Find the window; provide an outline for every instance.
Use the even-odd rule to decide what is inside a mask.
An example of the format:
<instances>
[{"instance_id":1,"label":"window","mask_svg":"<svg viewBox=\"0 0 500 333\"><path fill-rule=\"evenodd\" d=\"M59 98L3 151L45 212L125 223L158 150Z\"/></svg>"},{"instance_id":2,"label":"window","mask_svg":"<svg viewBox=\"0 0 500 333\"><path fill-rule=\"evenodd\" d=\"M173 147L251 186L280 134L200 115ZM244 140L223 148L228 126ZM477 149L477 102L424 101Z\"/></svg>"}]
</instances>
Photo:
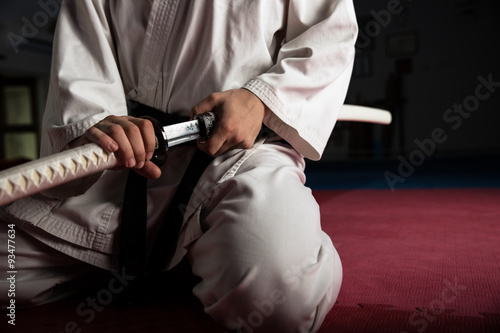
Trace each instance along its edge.
<instances>
[{"instance_id":1,"label":"window","mask_svg":"<svg viewBox=\"0 0 500 333\"><path fill-rule=\"evenodd\" d=\"M0 159L4 160L27 159L36 159L39 155L39 142L38 119L36 103L35 84L35 80L3 80L0 84Z\"/></svg>"}]
</instances>

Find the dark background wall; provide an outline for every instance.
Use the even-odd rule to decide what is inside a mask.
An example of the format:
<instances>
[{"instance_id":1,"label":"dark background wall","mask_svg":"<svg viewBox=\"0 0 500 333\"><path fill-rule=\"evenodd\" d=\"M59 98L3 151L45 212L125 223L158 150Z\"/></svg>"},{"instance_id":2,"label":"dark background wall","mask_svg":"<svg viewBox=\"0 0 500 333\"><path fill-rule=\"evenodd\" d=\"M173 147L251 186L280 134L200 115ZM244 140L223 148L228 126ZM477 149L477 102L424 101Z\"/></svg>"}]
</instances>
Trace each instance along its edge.
<instances>
[{"instance_id":1,"label":"dark background wall","mask_svg":"<svg viewBox=\"0 0 500 333\"><path fill-rule=\"evenodd\" d=\"M500 132L498 128L500 121L500 30L498 2L493 0L354 0L360 31L355 68L346 103L373 106L390 110L395 118L391 126L339 122L325 152L324 160L370 159L393 159L397 156L408 156L416 150L422 150L431 157L500 155ZM20 79L30 83L34 90L34 105L38 120L42 114L47 92L51 42L59 0L3 1L0 5L0 77L3 86ZM493 82L485 86L485 81Z\"/></svg>"},{"instance_id":2,"label":"dark background wall","mask_svg":"<svg viewBox=\"0 0 500 333\"><path fill-rule=\"evenodd\" d=\"M424 0L354 0L360 28L360 33L355 70L346 103L372 105L390 109L394 117L394 122L390 129L384 126L362 126L354 124L339 127L355 127L338 132L340 141L346 137L345 131L354 131L355 138L351 138L350 157L369 156L376 157L410 153L418 147L414 141L432 138L433 130L442 129L446 138L444 142L437 144L433 157L448 156L466 156L498 154L500 150L500 133L498 126L500 119L500 21L498 17L500 6L496 0L442 0L438 1ZM479 77L497 82L494 93L478 87L482 81ZM359 142L355 140L368 132L368 138ZM343 149L330 149L331 155ZM462 113L454 112L464 104ZM475 97L477 88L482 99ZM335 132L331 146L335 147Z\"/></svg>"}]
</instances>

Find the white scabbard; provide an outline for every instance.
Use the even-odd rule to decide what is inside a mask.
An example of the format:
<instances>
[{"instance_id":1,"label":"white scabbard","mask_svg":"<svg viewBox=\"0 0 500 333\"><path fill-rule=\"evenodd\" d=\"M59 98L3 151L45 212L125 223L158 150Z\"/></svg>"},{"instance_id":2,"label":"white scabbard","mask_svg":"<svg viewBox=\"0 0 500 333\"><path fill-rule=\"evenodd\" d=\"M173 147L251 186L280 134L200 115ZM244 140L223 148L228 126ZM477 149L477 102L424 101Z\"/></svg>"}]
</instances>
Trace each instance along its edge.
<instances>
[{"instance_id":1,"label":"white scabbard","mask_svg":"<svg viewBox=\"0 0 500 333\"><path fill-rule=\"evenodd\" d=\"M103 171L117 166L118 162L114 154L109 154L102 149L99 145L92 143L35 160L10 169L5 170L0 172L0 207L14 201L77 179Z\"/></svg>"}]
</instances>

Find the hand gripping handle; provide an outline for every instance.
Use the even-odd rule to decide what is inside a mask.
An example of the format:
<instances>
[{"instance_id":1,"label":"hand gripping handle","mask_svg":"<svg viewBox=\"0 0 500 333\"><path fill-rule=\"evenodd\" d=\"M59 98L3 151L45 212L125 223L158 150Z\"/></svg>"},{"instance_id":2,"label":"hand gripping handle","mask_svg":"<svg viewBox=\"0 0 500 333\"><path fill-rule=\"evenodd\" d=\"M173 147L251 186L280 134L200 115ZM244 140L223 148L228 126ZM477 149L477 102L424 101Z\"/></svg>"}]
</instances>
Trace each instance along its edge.
<instances>
[{"instance_id":1,"label":"hand gripping handle","mask_svg":"<svg viewBox=\"0 0 500 333\"><path fill-rule=\"evenodd\" d=\"M69 182L87 176L116 167L120 164L114 154L105 152L99 145L91 143L32 161L0 172L0 207L19 199ZM209 112L195 116L199 123L200 135L201 140L207 140L213 129L215 122L215 115ZM157 146L155 152L155 162L160 165L165 161L167 150L161 127L157 123L153 122L157 139Z\"/></svg>"}]
</instances>

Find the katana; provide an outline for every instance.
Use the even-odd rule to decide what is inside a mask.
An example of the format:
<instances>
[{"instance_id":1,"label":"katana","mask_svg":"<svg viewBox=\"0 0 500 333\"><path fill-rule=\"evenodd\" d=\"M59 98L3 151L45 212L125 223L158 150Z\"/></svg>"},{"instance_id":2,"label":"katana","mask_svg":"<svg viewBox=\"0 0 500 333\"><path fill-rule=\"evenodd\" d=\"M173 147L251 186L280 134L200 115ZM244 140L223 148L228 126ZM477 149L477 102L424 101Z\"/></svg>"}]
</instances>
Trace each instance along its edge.
<instances>
[{"instance_id":1,"label":"katana","mask_svg":"<svg viewBox=\"0 0 500 333\"><path fill-rule=\"evenodd\" d=\"M97 144L91 143L38 159L0 172L0 207L14 201L69 182L87 176L119 166L119 162L113 153L107 153ZM160 161L169 148L195 139L206 140L212 132L215 122L215 117L212 112L196 115L194 120L189 121L163 127L155 124L156 146L154 157Z\"/></svg>"}]
</instances>

